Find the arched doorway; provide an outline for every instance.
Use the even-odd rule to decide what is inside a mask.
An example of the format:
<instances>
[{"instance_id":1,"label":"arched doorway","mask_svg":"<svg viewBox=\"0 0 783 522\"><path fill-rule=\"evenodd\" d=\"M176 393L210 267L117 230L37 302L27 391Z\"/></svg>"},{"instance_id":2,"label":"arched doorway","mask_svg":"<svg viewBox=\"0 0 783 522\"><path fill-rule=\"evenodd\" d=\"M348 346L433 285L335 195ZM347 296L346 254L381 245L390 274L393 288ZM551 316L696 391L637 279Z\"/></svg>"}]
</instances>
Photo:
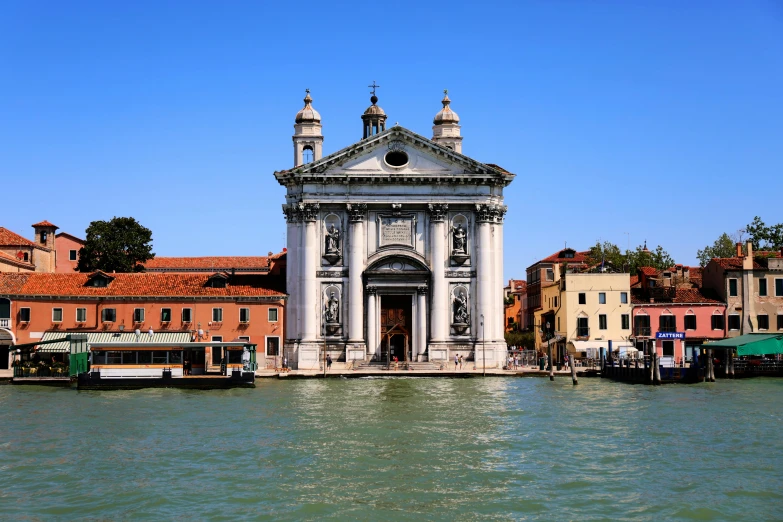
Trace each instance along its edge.
<instances>
[{"instance_id":1,"label":"arched doorway","mask_svg":"<svg viewBox=\"0 0 783 522\"><path fill-rule=\"evenodd\" d=\"M385 256L372 262L364 273L364 279L367 286L367 339L368 353L371 359L389 362L397 355L398 361L411 361L423 358L427 344L427 304L426 299L430 278L430 272L425 262L414 253L404 252L387 252Z\"/></svg>"}]
</instances>

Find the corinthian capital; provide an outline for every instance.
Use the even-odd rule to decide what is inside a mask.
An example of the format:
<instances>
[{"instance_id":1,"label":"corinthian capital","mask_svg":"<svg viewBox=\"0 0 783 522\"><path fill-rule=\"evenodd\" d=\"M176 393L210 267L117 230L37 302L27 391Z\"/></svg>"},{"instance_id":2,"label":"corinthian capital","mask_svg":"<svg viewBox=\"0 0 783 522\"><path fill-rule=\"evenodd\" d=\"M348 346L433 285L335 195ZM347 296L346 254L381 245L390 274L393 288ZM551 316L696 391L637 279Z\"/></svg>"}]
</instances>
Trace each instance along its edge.
<instances>
[{"instance_id":1,"label":"corinthian capital","mask_svg":"<svg viewBox=\"0 0 783 522\"><path fill-rule=\"evenodd\" d=\"M298 205L298 211L303 221L315 221L320 207L319 203L301 203L301 201Z\"/></svg>"},{"instance_id":2,"label":"corinthian capital","mask_svg":"<svg viewBox=\"0 0 783 522\"><path fill-rule=\"evenodd\" d=\"M430 218L430 222L441 222L445 220L446 214L448 210L448 204L428 204L428 211Z\"/></svg>"},{"instance_id":3,"label":"corinthian capital","mask_svg":"<svg viewBox=\"0 0 783 522\"><path fill-rule=\"evenodd\" d=\"M364 220L366 215L367 209L367 204L362 204L350 203L345 205L348 212L350 222L359 222Z\"/></svg>"}]
</instances>

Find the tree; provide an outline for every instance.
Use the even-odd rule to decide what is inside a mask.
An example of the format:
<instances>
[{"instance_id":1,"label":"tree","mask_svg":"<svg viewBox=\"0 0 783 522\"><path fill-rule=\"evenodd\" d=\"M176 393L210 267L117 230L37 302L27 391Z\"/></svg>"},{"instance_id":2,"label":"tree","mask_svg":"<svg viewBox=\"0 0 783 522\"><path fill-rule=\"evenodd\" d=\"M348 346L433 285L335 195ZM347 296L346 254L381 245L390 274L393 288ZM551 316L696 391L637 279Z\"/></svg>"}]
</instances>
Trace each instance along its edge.
<instances>
[{"instance_id":1,"label":"tree","mask_svg":"<svg viewBox=\"0 0 783 522\"><path fill-rule=\"evenodd\" d=\"M636 273L638 267L649 266L659 269L664 269L672 267L675 263L668 253L659 245L652 251L648 250L646 246L637 246L636 250L628 253L629 272L632 274Z\"/></svg>"},{"instance_id":2,"label":"tree","mask_svg":"<svg viewBox=\"0 0 783 522\"><path fill-rule=\"evenodd\" d=\"M702 250L697 250L697 257L699 261L702 268L713 258L727 258L734 257L736 253L735 248L735 243L729 235L724 232L713 244L712 246L707 246Z\"/></svg>"},{"instance_id":3,"label":"tree","mask_svg":"<svg viewBox=\"0 0 783 522\"><path fill-rule=\"evenodd\" d=\"M770 226L766 226L759 216L755 216L754 221L746 226L746 231L749 235L754 248L757 250L761 249L772 250L783 247L783 223Z\"/></svg>"},{"instance_id":4,"label":"tree","mask_svg":"<svg viewBox=\"0 0 783 522\"><path fill-rule=\"evenodd\" d=\"M79 253L79 260L76 270L82 272L92 272L96 270L101 270L107 272L139 272L144 270L143 263L153 258L152 245L152 232L138 223L134 218L115 217L110 221L92 221L86 231L86 241Z\"/></svg>"},{"instance_id":5,"label":"tree","mask_svg":"<svg viewBox=\"0 0 783 522\"><path fill-rule=\"evenodd\" d=\"M530 350L534 349L535 345L535 336L533 332L525 332L514 331L505 333L505 339L509 347L518 347Z\"/></svg>"},{"instance_id":6,"label":"tree","mask_svg":"<svg viewBox=\"0 0 783 522\"><path fill-rule=\"evenodd\" d=\"M589 249L586 259L586 263L590 266L595 266L603 264L608 264L612 266L617 270L622 269L627 262L627 257L620 250L618 246L606 240L602 245L598 240L595 245Z\"/></svg>"}]
</instances>

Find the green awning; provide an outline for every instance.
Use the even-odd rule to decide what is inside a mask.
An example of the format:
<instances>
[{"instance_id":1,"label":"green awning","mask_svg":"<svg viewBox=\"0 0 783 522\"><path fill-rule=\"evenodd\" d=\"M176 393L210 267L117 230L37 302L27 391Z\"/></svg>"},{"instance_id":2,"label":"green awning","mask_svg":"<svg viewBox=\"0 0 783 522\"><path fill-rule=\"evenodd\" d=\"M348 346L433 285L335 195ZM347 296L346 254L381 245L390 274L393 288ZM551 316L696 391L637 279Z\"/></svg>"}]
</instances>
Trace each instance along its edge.
<instances>
[{"instance_id":1,"label":"green awning","mask_svg":"<svg viewBox=\"0 0 783 522\"><path fill-rule=\"evenodd\" d=\"M754 355L762 355L779 354L783 353L783 334L747 334L736 337L708 343L702 345L702 348L735 348L737 355L741 356Z\"/></svg>"}]
</instances>

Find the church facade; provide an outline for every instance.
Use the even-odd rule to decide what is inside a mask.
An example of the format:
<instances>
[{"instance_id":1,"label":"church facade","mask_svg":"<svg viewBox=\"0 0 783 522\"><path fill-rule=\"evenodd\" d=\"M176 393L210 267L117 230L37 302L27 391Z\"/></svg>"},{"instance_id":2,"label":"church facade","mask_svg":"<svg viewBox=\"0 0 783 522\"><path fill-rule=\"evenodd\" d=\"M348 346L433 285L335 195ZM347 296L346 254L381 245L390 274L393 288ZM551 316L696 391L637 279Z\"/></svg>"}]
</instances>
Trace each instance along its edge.
<instances>
[{"instance_id":1,"label":"church facade","mask_svg":"<svg viewBox=\"0 0 783 522\"><path fill-rule=\"evenodd\" d=\"M327 352L334 360L354 361L447 361L459 354L489 368L502 366L506 350L503 319L503 190L515 176L496 165L481 163L463 155L459 120L446 94L433 123L432 140L397 125L386 128L386 114L378 105L374 90L370 106L362 116L362 140L323 158L321 120L308 91L294 124L294 168L273 173L287 191L283 209L287 222L287 317L285 351L292 366L299 369L318 369Z\"/></svg>"}]
</instances>

